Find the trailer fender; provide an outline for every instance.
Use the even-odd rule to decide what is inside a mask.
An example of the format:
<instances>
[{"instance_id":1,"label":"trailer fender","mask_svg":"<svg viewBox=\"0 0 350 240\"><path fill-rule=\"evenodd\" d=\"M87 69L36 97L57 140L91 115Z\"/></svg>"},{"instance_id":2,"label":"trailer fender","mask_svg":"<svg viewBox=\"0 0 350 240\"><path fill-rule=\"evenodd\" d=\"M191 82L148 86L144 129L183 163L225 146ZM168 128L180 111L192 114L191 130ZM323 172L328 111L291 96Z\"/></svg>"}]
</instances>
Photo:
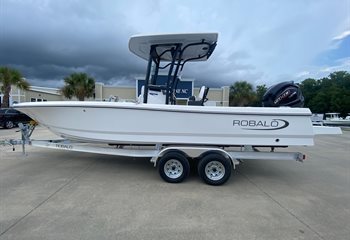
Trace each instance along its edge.
<instances>
[{"instance_id":1,"label":"trailer fender","mask_svg":"<svg viewBox=\"0 0 350 240\"><path fill-rule=\"evenodd\" d=\"M167 148L163 149L158 153L159 154L151 158L151 162L154 163L154 167L157 167L158 162L160 158L169 153L178 153L186 157L186 158L190 158L189 157L185 152L175 148Z\"/></svg>"},{"instance_id":2,"label":"trailer fender","mask_svg":"<svg viewBox=\"0 0 350 240\"><path fill-rule=\"evenodd\" d=\"M214 149L216 150L211 150L203 152L199 157L199 159L201 159L210 154L214 153L222 155L224 158L229 159L234 170L235 168L235 166L238 165L239 162L236 159L232 158L232 157L229 153L222 149Z\"/></svg>"}]
</instances>

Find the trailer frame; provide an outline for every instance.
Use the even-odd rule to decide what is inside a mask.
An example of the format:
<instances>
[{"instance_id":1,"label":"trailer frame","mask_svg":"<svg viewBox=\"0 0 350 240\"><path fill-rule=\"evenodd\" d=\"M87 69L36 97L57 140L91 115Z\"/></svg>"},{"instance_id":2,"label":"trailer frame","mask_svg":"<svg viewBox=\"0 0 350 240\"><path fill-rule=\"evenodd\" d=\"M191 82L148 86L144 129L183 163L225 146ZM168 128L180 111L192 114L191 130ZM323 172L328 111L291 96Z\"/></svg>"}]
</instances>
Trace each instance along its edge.
<instances>
[{"instance_id":1,"label":"trailer frame","mask_svg":"<svg viewBox=\"0 0 350 240\"><path fill-rule=\"evenodd\" d=\"M21 135L21 139L10 139L0 141L0 145L9 145L15 150L15 145L22 145L22 153L26 153L25 145L28 145L36 147L90 153L119 156L143 158L150 158L150 160L158 170L160 175L165 181L175 183L182 182L188 176L190 169L189 159L194 159L196 164L199 175L204 182L213 185L220 185L226 182L229 178L231 174L231 169L236 169L236 166L246 160L292 160L302 162L305 160L305 155L299 152L276 152L274 147L270 147L268 151L260 151L256 146L209 146L187 145L167 145L157 144L153 145L115 144L110 145L103 143L97 143L77 142L65 139L36 140L31 138L37 124L32 122L31 124L19 124Z\"/></svg>"}]
</instances>

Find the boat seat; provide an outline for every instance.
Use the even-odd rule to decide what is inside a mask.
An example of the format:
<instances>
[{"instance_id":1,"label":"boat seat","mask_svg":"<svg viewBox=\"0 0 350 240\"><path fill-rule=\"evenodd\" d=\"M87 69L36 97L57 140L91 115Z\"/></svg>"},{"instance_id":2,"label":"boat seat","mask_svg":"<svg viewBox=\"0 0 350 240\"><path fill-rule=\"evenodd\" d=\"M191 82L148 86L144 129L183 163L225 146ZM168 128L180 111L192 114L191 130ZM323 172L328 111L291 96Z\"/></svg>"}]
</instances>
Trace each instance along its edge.
<instances>
[{"instance_id":1,"label":"boat seat","mask_svg":"<svg viewBox=\"0 0 350 240\"><path fill-rule=\"evenodd\" d=\"M160 85L149 85L148 89L150 90L157 91L166 90L166 86Z\"/></svg>"},{"instance_id":2,"label":"boat seat","mask_svg":"<svg viewBox=\"0 0 350 240\"><path fill-rule=\"evenodd\" d=\"M151 87L148 91L148 101L146 102L153 104L165 104L165 100L166 96L162 90L160 89ZM141 88L141 94L138 96L137 101L139 103L143 103L144 98L144 94L145 88L143 85Z\"/></svg>"},{"instance_id":3,"label":"boat seat","mask_svg":"<svg viewBox=\"0 0 350 240\"><path fill-rule=\"evenodd\" d=\"M189 98L188 105L203 106L204 106L204 103L208 100L207 96L209 89L208 87L204 86L203 85L200 89L197 99L195 96L192 96Z\"/></svg>"}]
</instances>

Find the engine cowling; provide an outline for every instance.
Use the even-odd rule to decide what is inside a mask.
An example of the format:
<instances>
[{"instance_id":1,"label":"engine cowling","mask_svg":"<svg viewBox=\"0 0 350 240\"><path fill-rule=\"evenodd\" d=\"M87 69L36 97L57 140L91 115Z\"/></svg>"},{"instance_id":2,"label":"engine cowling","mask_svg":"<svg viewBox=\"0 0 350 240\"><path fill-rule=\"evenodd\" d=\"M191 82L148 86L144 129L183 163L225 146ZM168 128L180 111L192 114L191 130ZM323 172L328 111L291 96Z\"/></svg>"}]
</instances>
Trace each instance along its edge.
<instances>
[{"instance_id":1,"label":"engine cowling","mask_svg":"<svg viewBox=\"0 0 350 240\"><path fill-rule=\"evenodd\" d=\"M299 86L297 85L292 81L287 81L289 82L282 82L272 86L267 90L263 97L262 101L262 105L265 107L278 107L282 106L295 107L303 107L304 103L304 98L301 91Z\"/></svg>"}]
</instances>

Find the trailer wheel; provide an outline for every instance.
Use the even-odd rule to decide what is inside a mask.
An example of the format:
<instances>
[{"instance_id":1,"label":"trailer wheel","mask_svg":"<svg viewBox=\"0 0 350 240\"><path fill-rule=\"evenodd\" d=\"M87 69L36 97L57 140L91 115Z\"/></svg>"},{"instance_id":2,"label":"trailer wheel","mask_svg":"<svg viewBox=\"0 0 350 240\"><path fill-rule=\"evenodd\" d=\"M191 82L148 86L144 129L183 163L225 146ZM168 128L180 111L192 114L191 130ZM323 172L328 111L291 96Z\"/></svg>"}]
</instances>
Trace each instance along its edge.
<instances>
[{"instance_id":1,"label":"trailer wheel","mask_svg":"<svg viewBox=\"0 0 350 240\"><path fill-rule=\"evenodd\" d=\"M225 158L223 155L216 153L212 153L205 155L200 161L198 165L198 173L202 180L206 183L210 185L221 185L223 184L230 178L232 167L230 159Z\"/></svg>"},{"instance_id":2,"label":"trailer wheel","mask_svg":"<svg viewBox=\"0 0 350 240\"><path fill-rule=\"evenodd\" d=\"M163 180L170 183L179 183L186 179L188 176L190 171L190 167L188 159L180 152L170 152L168 153L167 153L159 159L158 164L158 169L159 173Z\"/></svg>"}]
</instances>

